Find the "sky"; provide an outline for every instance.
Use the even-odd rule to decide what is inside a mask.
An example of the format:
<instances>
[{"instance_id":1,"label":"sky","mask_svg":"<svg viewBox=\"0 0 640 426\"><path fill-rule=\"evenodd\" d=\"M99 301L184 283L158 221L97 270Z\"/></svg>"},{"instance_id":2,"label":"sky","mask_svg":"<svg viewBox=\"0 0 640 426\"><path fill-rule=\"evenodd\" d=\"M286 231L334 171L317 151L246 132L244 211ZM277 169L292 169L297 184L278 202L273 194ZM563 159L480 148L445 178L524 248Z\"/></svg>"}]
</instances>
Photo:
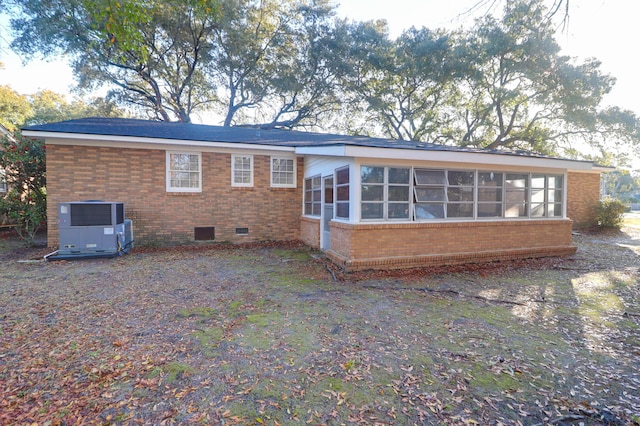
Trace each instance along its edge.
<instances>
[{"instance_id":1,"label":"sky","mask_svg":"<svg viewBox=\"0 0 640 426\"><path fill-rule=\"evenodd\" d=\"M604 100L604 105L613 105L628 109L640 116L640 81L637 70L638 57L637 44L640 40L640 26L637 21L640 10L640 3L636 0L570 0L570 17L568 29L558 34L557 39L564 50L560 53L581 59L594 57L602 61L601 70L615 77L617 81L613 90ZM411 26L433 28L455 28L472 25L474 16L468 12L478 3L490 4L495 0L337 0L339 16L361 21L377 19L387 19L391 36L396 36ZM47 61L35 60L23 65L21 60L6 47L10 39L8 18L0 15L0 62L4 62L4 69L0 69L0 85L8 85L21 94L31 94L43 89L49 89L59 93L69 93L69 88L74 82L72 74L63 57ZM487 10L488 6L476 10Z\"/></svg>"}]
</instances>

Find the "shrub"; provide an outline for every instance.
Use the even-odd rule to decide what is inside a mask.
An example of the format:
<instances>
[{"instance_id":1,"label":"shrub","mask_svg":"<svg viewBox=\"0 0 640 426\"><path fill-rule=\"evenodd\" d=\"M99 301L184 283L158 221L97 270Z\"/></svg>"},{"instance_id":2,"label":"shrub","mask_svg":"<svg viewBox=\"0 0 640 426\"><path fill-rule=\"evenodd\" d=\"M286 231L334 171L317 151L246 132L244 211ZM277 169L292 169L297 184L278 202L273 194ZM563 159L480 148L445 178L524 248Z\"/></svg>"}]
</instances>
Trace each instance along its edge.
<instances>
[{"instance_id":1,"label":"shrub","mask_svg":"<svg viewBox=\"0 0 640 426\"><path fill-rule=\"evenodd\" d=\"M617 229L621 228L624 218L624 214L628 207L624 203L617 199L607 198L600 201L596 207L596 211L598 219L598 226L601 228L613 228Z\"/></svg>"},{"instance_id":2,"label":"shrub","mask_svg":"<svg viewBox=\"0 0 640 426\"><path fill-rule=\"evenodd\" d=\"M4 215L15 225L19 236L29 245L33 245L35 237L38 231L46 227L45 149L41 141L25 138L16 133L15 138L5 138L0 141L0 166L4 169L6 176L7 192L0 200L0 215Z\"/></svg>"}]
</instances>

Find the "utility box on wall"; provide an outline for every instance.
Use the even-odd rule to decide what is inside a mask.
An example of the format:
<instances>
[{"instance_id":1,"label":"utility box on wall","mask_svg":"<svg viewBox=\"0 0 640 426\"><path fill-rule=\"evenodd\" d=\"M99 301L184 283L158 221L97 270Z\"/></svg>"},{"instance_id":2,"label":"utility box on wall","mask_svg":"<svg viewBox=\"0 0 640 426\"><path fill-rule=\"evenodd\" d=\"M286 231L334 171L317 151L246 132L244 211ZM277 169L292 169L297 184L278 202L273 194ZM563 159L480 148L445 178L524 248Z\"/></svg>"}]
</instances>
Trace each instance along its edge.
<instances>
[{"instance_id":1,"label":"utility box on wall","mask_svg":"<svg viewBox=\"0 0 640 426\"><path fill-rule=\"evenodd\" d=\"M132 221L125 218L124 204L120 202L90 201L68 202L59 203L58 208L59 242L60 246L56 257L65 256L91 257L120 255L128 252L133 245L133 236Z\"/></svg>"}]
</instances>

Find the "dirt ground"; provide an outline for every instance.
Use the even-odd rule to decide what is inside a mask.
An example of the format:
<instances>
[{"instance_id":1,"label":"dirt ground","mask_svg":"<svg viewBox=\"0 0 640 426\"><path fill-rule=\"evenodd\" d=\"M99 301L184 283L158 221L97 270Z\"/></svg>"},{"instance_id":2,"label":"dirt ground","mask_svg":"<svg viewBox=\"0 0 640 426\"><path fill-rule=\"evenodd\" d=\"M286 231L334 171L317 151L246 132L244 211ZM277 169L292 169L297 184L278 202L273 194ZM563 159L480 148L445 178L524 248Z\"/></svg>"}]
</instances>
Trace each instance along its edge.
<instances>
[{"instance_id":1,"label":"dirt ground","mask_svg":"<svg viewBox=\"0 0 640 426\"><path fill-rule=\"evenodd\" d=\"M619 425L640 424L640 228L627 227L621 232L575 234L578 252L571 257L456 267L345 275L329 265L321 254L297 243L244 246L200 246L165 249L134 249L130 254L113 259L43 262L44 248L24 249L6 235L0 239L0 424L269 424L368 424Z\"/></svg>"}]
</instances>

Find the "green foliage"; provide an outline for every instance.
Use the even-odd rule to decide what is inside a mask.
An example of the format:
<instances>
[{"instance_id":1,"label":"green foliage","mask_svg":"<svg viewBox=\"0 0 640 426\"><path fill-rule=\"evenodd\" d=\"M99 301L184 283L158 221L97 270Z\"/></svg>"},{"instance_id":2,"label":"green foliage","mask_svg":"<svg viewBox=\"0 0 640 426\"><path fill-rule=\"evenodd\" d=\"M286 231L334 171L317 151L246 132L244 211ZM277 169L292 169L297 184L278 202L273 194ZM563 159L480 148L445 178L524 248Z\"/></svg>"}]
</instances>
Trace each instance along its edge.
<instances>
[{"instance_id":1,"label":"green foliage","mask_svg":"<svg viewBox=\"0 0 640 426\"><path fill-rule=\"evenodd\" d=\"M618 199L626 203L635 203L640 202L640 178L636 172L625 170L615 170L610 172L606 172L602 174L602 184L605 194L612 198Z\"/></svg>"},{"instance_id":2,"label":"green foliage","mask_svg":"<svg viewBox=\"0 0 640 426\"><path fill-rule=\"evenodd\" d=\"M611 198L605 198L599 202L599 203L596 207L596 211L598 219L598 226L601 228L610 228L619 229L622 225L624 218L624 214L628 207L624 203L617 199Z\"/></svg>"},{"instance_id":3,"label":"green foliage","mask_svg":"<svg viewBox=\"0 0 640 426\"><path fill-rule=\"evenodd\" d=\"M49 90L44 90L28 96L33 113L23 124L28 125L34 125L78 118L99 116L104 117L120 117L124 116L124 112L113 101L98 97L87 101L81 100L76 98L69 101L65 95L59 94Z\"/></svg>"},{"instance_id":4,"label":"green foliage","mask_svg":"<svg viewBox=\"0 0 640 426\"><path fill-rule=\"evenodd\" d=\"M111 117L120 117L125 114L113 101L98 97L87 101L76 98L69 101L66 96L49 90L43 90L31 95L19 94L8 86L0 86L0 124L13 133L22 126L40 124L70 119L94 116Z\"/></svg>"},{"instance_id":5,"label":"green foliage","mask_svg":"<svg viewBox=\"0 0 640 426\"><path fill-rule=\"evenodd\" d=\"M0 168L4 169L6 176L7 192L0 200L0 216L4 215L14 224L19 235L28 245L33 245L37 232L46 227L46 188L45 147L41 141L25 138L18 134L13 138L4 137L0 147Z\"/></svg>"},{"instance_id":6,"label":"green foliage","mask_svg":"<svg viewBox=\"0 0 640 426\"><path fill-rule=\"evenodd\" d=\"M9 87L10 86L0 86L0 124L10 131L15 131L18 126L25 122L27 118L33 114L33 110L27 98Z\"/></svg>"},{"instance_id":7,"label":"green foliage","mask_svg":"<svg viewBox=\"0 0 640 426\"><path fill-rule=\"evenodd\" d=\"M400 139L495 149L521 149L548 154L580 157L630 151L640 143L640 120L632 112L613 107L603 109L601 102L616 80L602 71L598 59L581 61L562 55L556 37L558 28L551 19L567 1L550 2L545 0L501 1L502 13L486 14L470 29L452 31L411 28L392 41L385 21L351 22L335 18L336 4L328 0L303 1L299 0L148 0L24 0L12 2L12 27L16 35L11 47L22 55L67 53L72 59L81 89L91 90L106 85L112 98L155 119L190 122L192 114L218 113L224 125L248 124L285 128L304 126Z\"/></svg>"}]
</instances>

